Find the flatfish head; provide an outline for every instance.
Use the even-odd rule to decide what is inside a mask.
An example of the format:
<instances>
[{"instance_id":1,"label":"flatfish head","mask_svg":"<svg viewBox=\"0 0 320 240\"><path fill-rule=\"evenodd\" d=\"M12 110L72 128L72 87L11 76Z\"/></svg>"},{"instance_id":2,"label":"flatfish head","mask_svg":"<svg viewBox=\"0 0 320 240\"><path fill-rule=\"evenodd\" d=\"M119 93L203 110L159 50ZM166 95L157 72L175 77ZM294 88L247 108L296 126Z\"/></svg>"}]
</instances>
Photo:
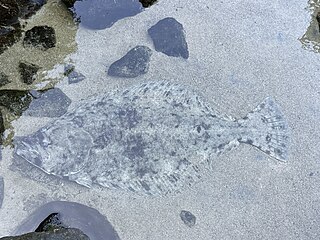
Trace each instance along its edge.
<instances>
[{"instance_id":1,"label":"flatfish head","mask_svg":"<svg viewBox=\"0 0 320 240\"><path fill-rule=\"evenodd\" d=\"M87 159L92 145L92 139L90 135L81 128L77 128L73 125L64 123L60 125L58 120L58 124L42 128L29 136L16 138L15 143L15 157L20 157L49 174L52 174L61 177L66 177L71 174L73 174L82 170Z\"/></svg>"}]
</instances>

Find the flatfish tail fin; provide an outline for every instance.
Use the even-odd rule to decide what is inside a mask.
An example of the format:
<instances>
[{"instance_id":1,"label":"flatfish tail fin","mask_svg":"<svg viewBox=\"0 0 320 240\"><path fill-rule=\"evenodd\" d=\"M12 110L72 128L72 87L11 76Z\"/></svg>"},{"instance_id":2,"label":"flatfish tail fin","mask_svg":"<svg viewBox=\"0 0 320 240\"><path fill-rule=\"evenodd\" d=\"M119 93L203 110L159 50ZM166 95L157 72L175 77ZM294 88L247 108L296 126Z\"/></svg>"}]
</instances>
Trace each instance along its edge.
<instances>
[{"instance_id":1,"label":"flatfish tail fin","mask_svg":"<svg viewBox=\"0 0 320 240\"><path fill-rule=\"evenodd\" d=\"M288 128L287 123L280 109L271 97L268 97L261 103L252 111L248 113L248 115L242 119L238 120L238 123L245 127L249 131L239 139L239 142L250 144L256 147L275 159L282 161L286 161L288 153L287 149L288 147Z\"/></svg>"}]
</instances>

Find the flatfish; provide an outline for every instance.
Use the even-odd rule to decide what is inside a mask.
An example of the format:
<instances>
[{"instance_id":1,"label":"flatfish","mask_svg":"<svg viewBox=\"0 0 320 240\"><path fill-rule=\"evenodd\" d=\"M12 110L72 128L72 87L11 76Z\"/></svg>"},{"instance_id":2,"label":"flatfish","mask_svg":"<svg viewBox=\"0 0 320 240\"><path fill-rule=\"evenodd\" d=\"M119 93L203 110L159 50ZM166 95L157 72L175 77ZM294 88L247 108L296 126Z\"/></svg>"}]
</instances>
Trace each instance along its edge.
<instances>
[{"instance_id":1,"label":"flatfish","mask_svg":"<svg viewBox=\"0 0 320 240\"><path fill-rule=\"evenodd\" d=\"M268 155L279 160L285 160L287 155L287 125L279 108L271 98L266 99L244 118L237 120L222 115L213 110L198 94L178 84L167 82L150 82L135 86L126 90L119 90L81 102L74 110L68 112L48 125L28 136L17 138L15 142L15 157L20 157L46 172L88 187L97 184L110 189L124 189L139 193L151 195L164 195L175 192L180 192L184 188L191 185L203 176L203 166L210 170L215 160L223 152L228 151L242 143L253 145L263 151Z\"/></svg>"}]
</instances>

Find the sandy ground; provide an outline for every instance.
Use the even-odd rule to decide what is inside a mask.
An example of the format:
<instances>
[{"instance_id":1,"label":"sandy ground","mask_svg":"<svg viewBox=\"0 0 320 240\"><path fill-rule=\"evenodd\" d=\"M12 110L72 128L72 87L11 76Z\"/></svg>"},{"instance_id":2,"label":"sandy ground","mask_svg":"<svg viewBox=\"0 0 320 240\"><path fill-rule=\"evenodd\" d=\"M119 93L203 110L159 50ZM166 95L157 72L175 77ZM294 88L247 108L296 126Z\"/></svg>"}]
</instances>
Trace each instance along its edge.
<instances>
[{"instance_id":1,"label":"sandy ground","mask_svg":"<svg viewBox=\"0 0 320 240\"><path fill-rule=\"evenodd\" d=\"M212 171L204 175L202 181L191 188L186 188L181 194L164 197L142 197L121 192L102 189L86 189L71 183L51 184L45 185L21 176L18 172L7 170L12 161L12 149L5 149L0 164L0 173L5 179L5 197L0 214L0 236L8 235L28 214L42 203L58 199L76 201L94 207L106 216L118 232L122 240L199 239L203 240L216 239L319 239L320 204L320 159L319 152L320 84L318 80L320 68L319 54L304 50L298 40L305 32L310 22L310 13L306 11L307 1L301 1L226 1L161 0L158 4L138 15L117 22L112 28L99 31L80 29L77 35L78 51L69 57L75 62L76 69L88 78L77 84L67 85L65 80L58 85L74 102L98 92L106 92L118 86L124 87L147 80L164 79L182 83L204 95L209 103L220 112L238 118L243 116L268 96L273 96L282 108L289 125L291 136L288 161L284 163L268 158L265 154L250 146L244 145L215 159ZM153 49L153 44L147 33L147 29L166 16L175 17L185 28L190 55L190 59L175 58L153 51L149 73L136 79L120 79L108 77L105 72L107 67L136 45L145 45ZM22 117L15 124L17 136L33 132L50 120ZM179 214L181 210L188 210L197 217L197 224L190 229L181 221Z\"/></svg>"}]
</instances>

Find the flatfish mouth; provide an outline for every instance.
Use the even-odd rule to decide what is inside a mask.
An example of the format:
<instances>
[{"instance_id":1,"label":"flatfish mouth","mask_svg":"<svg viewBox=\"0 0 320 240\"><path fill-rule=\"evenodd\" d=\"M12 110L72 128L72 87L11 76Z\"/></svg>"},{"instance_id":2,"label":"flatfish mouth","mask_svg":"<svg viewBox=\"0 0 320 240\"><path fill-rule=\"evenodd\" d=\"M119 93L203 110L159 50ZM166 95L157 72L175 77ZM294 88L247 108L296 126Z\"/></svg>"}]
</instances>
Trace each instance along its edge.
<instances>
[{"instance_id":1,"label":"flatfish mouth","mask_svg":"<svg viewBox=\"0 0 320 240\"><path fill-rule=\"evenodd\" d=\"M253 145L275 158L282 160L286 155L286 143L287 135L285 122L278 107L271 99L267 99L262 103L246 117L237 121L219 114L209 107L201 97L194 92L179 85L167 82L149 82L124 90L119 90L83 101L75 108L56 120L32 134L18 139L15 148L15 154L38 167L47 173L66 178L84 186L90 187L96 184L111 189L120 189L148 195L165 195L169 193L179 192L186 187L191 186L203 176L203 169L209 169L214 159L222 153L230 150L243 142Z\"/></svg>"}]
</instances>

